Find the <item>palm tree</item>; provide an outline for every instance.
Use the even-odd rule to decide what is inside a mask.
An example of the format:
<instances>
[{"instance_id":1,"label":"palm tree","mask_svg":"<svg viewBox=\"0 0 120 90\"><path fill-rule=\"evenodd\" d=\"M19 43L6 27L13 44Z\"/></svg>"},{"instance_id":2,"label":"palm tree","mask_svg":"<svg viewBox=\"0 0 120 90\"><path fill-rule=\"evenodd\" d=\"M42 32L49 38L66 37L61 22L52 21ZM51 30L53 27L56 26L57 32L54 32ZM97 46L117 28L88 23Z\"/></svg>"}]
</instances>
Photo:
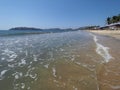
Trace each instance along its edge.
<instances>
[{"instance_id":1,"label":"palm tree","mask_svg":"<svg viewBox=\"0 0 120 90\"><path fill-rule=\"evenodd\" d=\"M118 22L120 22L120 13L118 16Z\"/></svg>"},{"instance_id":2,"label":"palm tree","mask_svg":"<svg viewBox=\"0 0 120 90\"><path fill-rule=\"evenodd\" d=\"M118 20L118 16L113 16L112 19L112 23L116 23L120 20Z\"/></svg>"},{"instance_id":3,"label":"palm tree","mask_svg":"<svg viewBox=\"0 0 120 90\"><path fill-rule=\"evenodd\" d=\"M108 25L114 23L120 22L120 13L119 15L110 17L108 17L106 21Z\"/></svg>"},{"instance_id":4,"label":"palm tree","mask_svg":"<svg viewBox=\"0 0 120 90\"><path fill-rule=\"evenodd\" d=\"M111 19L112 18L108 17L106 22L107 22L108 25L111 24Z\"/></svg>"}]
</instances>

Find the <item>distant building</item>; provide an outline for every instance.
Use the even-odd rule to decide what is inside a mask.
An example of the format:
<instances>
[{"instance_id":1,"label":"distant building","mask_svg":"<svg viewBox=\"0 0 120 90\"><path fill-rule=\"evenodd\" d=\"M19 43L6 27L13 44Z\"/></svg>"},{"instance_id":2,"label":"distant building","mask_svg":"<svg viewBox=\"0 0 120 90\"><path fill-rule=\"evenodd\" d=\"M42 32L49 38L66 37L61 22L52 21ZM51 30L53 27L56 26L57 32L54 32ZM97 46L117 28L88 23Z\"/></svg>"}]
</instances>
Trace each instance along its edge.
<instances>
[{"instance_id":1,"label":"distant building","mask_svg":"<svg viewBox=\"0 0 120 90\"><path fill-rule=\"evenodd\" d=\"M78 28L80 30L97 30L101 27L99 26L86 26Z\"/></svg>"},{"instance_id":2,"label":"distant building","mask_svg":"<svg viewBox=\"0 0 120 90\"><path fill-rule=\"evenodd\" d=\"M99 28L103 30L109 30L107 29L112 30L120 30L120 22L116 23L115 23L101 27Z\"/></svg>"}]
</instances>

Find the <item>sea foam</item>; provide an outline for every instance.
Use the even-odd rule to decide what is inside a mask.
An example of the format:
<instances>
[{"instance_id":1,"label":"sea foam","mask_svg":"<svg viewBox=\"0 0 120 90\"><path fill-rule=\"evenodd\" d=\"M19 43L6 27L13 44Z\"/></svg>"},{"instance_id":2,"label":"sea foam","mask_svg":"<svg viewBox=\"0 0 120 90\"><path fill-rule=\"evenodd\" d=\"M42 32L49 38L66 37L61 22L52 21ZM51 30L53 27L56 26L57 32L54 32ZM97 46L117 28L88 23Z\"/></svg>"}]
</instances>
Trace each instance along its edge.
<instances>
[{"instance_id":1,"label":"sea foam","mask_svg":"<svg viewBox=\"0 0 120 90\"><path fill-rule=\"evenodd\" d=\"M0 80L2 80L4 75L8 70L3 70L2 72L1 70L0 76Z\"/></svg>"},{"instance_id":2,"label":"sea foam","mask_svg":"<svg viewBox=\"0 0 120 90\"><path fill-rule=\"evenodd\" d=\"M56 77L57 77L56 74L56 70L53 66L52 70L53 72L53 76Z\"/></svg>"},{"instance_id":3,"label":"sea foam","mask_svg":"<svg viewBox=\"0 0 120 90\"><path fill-rule=\"evenodd\" d=\"M97 48L96 47L96 52L101 56L103 57L106 63L110 61L109 60L113 58L109 53L109 48L102 45L103 44L98 43L98 40L96 36L92 34L90 35L93 36L93 39L96 44Z\"/></svg>"}]
</instances>

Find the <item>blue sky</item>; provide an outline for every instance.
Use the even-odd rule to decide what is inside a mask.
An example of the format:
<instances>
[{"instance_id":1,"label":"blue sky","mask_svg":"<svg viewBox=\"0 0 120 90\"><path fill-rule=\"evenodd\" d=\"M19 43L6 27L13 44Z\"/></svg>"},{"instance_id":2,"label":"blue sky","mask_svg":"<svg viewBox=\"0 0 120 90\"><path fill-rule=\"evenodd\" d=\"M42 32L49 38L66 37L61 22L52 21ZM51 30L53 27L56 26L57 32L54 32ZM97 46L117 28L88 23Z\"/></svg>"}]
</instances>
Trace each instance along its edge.
<instances>
[{"instance_id":1,"label":"blue sky","mask_svg":"<svg viewBox=\"0 0 120 90\"><path fill-rule=\"evenodd\" d=\"M63 28L70 28L68 27L76 28L81 26L92 25L104 25L106 17L114 15L120 14L120 0L0 0L0 29L8 29L12 27L25 26L31 27L46 28L58 27Z\"/></svg>"}]
</instances>

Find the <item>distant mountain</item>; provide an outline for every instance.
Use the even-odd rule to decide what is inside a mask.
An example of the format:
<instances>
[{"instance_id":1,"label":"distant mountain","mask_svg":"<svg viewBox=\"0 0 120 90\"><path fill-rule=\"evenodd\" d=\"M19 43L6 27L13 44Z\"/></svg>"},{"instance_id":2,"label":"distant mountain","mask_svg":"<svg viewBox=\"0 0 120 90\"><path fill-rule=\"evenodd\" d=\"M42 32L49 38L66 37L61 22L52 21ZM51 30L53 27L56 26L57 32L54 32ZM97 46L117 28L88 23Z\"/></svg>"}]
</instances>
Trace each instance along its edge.
<instances>
[{"instance_id":1,"label":"distant mountain","mask_svg":"<svg viewBox=\"0 0 120 90\"><path fill-rule=\"evenodd\" d=\"M9 29L10 30L43 30L39 28L27 27L17 27Z\"/></svg>"},{"instance_id":2,"label":"distant mountain","mask_svg":"<svg viewBox=\"0 0 120 90\"><path fill-rule=\"evenodd\" d=\"M72 31L76 31L76 30L71 28L63 29L59 28L55 28L43 29L30 27L17 27L9 29L9 30L15 31L13 30L17 31L31 31L35 32L33 31L37 32L35 31L46 33L51 33L64 32Z\"/></svg>"}]
</instances>

